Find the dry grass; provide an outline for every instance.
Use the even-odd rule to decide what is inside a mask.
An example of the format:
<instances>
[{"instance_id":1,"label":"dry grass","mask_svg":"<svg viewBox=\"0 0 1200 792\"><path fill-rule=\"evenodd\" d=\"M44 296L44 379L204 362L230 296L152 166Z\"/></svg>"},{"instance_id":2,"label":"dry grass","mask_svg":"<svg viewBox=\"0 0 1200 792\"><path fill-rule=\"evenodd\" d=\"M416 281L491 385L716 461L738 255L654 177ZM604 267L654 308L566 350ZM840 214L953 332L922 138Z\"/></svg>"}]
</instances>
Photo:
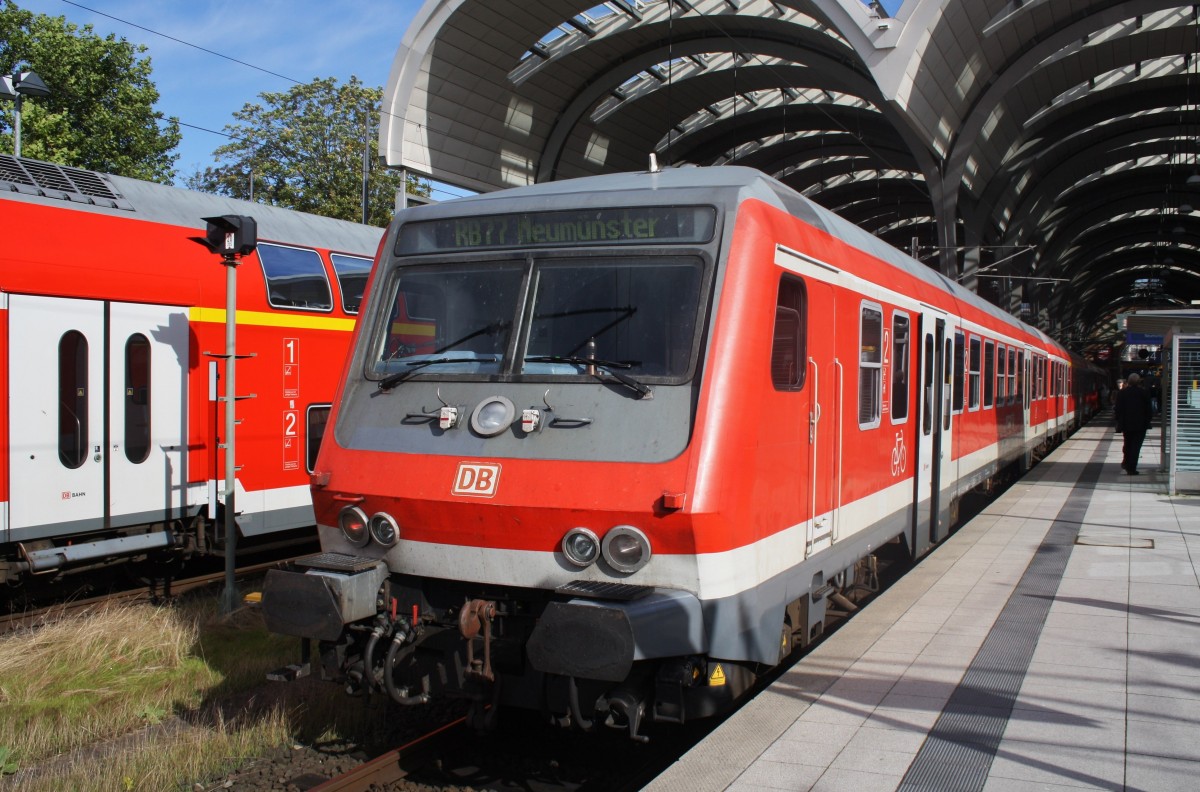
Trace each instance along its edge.
<instances>
[{"instance_id":1,"label":"dry grass","mask_svg":"<svg viewBox=\"0 0 1200 792\"><path fill-rule=\"evenodd\" d=\"M196 779L213 778L272 747L321 736L347 709L337 685L280 686L251 698L245 691L262 687L265 673L297 658L298 641L266 633L256 612L244 613L218 620L212 601L173 607L138 605L101 606L84 616L0 638L0 774L0 790L154 790L187 787Z\"/></svg>"}]
</instances>

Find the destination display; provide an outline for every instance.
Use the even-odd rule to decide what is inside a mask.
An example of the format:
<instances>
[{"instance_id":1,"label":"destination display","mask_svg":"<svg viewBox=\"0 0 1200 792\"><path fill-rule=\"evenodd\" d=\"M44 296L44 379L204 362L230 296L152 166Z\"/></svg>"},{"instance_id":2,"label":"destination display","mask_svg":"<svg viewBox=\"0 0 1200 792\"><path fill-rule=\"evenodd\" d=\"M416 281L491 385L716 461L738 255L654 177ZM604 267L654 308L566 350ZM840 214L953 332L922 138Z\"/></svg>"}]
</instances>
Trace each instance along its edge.
<instances>
[{"instance_id":1,"label":"destination display","mask_svg":"<svg viewBox=\"0 0 1200 792\"><path fill-rule=\"evenodd\" d=\"M395 249L396 255L405 255L478 249L581 246L600 245L705 243L712 239L717 211L710 206L638 206L631 207L554 211L452 218L408 223L401 227Z\"/></svg>"}]
</instances>

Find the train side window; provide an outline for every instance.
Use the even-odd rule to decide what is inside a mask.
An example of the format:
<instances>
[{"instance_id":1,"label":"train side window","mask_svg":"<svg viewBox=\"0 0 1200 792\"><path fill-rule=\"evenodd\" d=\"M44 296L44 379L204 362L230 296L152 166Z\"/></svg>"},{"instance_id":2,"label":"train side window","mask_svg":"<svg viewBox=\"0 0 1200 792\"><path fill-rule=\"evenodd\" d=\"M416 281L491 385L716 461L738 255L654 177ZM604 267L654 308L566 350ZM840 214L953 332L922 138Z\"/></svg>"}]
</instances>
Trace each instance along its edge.
<instances>
[{"instance_id":1,"label":"train side window","mask_svg":"<svg viewBox=\"0 0 1200 792\"><path fill-rule=\"evenodd\" d=\"M959 332L954 335L953 364L953 412L960 413L964 406L964 381L965 359L965 338L963 333Z\"/></svg>"},{"instance_id":2,"label":"train side window","mask_svg":"<svg viewBox=\"0 0 1200 792\"><path fill-rule=\"evenodd\" d=\"M1016 350L1010 347L1008 350L1007 381L1007 396L1006 401L1010 404L1016 399L1018 391L1016 383Z\"/></svg>"},{"instance_id":3,"label":"train side window","mask_svg":"<svg viewBox=\"0 0 1200 792\"><path fill-rule=\"evenodd\" d=\"M883 325L882 306L864 303L861 308L860 321L859 397L858 404L858 421L861 429L878 427L881 411L881 397Z\"/></svg>"},{"instance_id":4,"label":"train side window","mask_svg":"<svg viewBox=\"0 0 1200 792\"><path fill-rule=\"evenodd\" d=\"M996 350L994 341L988 340L984 344L983 393L983 408L991 408L994 403L995 369L995 354Z\"/></svg>"},{"instance_id":5,"label":"train side window","mask_svg":"<svg viewBox=\"0 0 1200 792\"><path fill-rule=\"evenodd\" d=\"M127 341L125 347L124 396L124 452L130 462L136 464L144 462L149 457L151 430L151 348L148 339L139 333L131 336Z\"/></svg>"},{"instance_id":6,"label":"train side window","mask_svg":"<svg viewBox=\"0 0 1200 792\"><path fill-rule=\"evenodd\" d=\"M331 253L331 259L341 294L341 300L343 311L348 314L357 314L359 310L373 261L370 259L338 253Z\"/></svg>"},{"instance_id":7,"label":"train side window","mask_svg":"<svg viewBox=\"0 0 1200 792\"><path fill-rule=\"evenodd\" d=\"M891 423L907 422L909 410L910 323L910 319L907 314L897 312L893 313L892 331L891 390Z\"/></svg>"},{"instance_id":8,"label":"train side window","mask_svg":"<svg viewBox=\"0 0 1200 792\"><path fill-rule=\"evenodd\" d=\"M323 439L331 410L331 406L327 404L321 405L310 405L307 410L306 421L306 458L307 472L314 472L320 446Z\"/></svg>"},{"instance_id":9,"label":"train side window","mask_svg":"<svg viewBox=\"0 0 1200 792\"><path fill-rule=\"evenodd\" d=\"M997 344L995 400L996 406L1003 406L1006 398L1006 379L1007 349L1005 345Z\"/></svg>"},{"instance_id":10,"label":"train side window","mask_svg":"<svg viewBox=\"0 0 1200 792\"><path fill-rule=\"evenodd\" d=\"M953 346L951 340L947 338L944 342L944 352L943 381L942 385L943 391L943 413L942 418L944 430L950 430L952 407L951 400L953 376Z\"/></svg>"},{"instance_id":11,"label":"train side window","mask_svg":"<svg viewBox=\"0 0 1200 792\"><path fill-rule=\"evenodd\" d=\"M969 341L968 406L969 410L977 410L980 404L981 350L981 339L977 337L971 337Z\"/></svg>"},{"instance_id":12,"label":"train side window","mask_svg":"<svg viewBox=\"0 0 1200 792\"><path fill-rule=\"evenodd\" d=\"M87 457L88 443L88 341L81 332L70 330L61 337L59 345L59 413L58 428L60 461L66 468L75 469L81 467Z\"/></svg>"},{"instance_id":13,"label":"train side window","mask_svg":"<svg viewBox=\"0 0 1200 792\"><path fill-rule=\"evenodd\" d=\"M259 243L257 247L258 256L266 281L269 305L276 308L328 311L332 310L332 295L325 268L317 251L310 249L289 247L268 243Z\"/></svg>"},{"instance_id":14,"label":"train side window","mask_svg":"<svg viewBox=\"0 0 1200 792\"><path fill-rule=\"evenodd\" d=\"M770 365L773 387L780 391L800 391L804 386L807 367L806 338L806 291L803 280L786 275L781 278L779 286Z\"/></svg>"}]
</instances>

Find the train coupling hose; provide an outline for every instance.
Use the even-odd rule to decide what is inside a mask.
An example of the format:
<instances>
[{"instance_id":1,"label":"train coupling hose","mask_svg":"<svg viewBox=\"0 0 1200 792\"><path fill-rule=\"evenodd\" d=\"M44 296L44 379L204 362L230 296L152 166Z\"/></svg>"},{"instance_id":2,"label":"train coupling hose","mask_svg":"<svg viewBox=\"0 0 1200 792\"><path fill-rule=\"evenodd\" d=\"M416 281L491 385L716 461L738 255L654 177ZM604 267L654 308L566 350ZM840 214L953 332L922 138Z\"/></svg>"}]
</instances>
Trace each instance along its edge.
<instances>
[{"instance_id":1,"label":"train coupling hose","mask_svg":"<svg viewBox=\"0 0 1200 792\"><path fill-rule=\"evenodd\" d=\"M430 699L430 694L426 691L416 695L409 695L408 688L398 688L395 683L394 674L395 662L400 650L414 633L410 632L406 623L403 620L396 622L393 637L385 661L383 671L383 678L386 691L393 701L403 706L412 706L428 703Z\"/></svg>"},{"instance_id":2,"label":"train coupling hose","mask_svg":"<svg viewBox=\"0 0 1200 792\"><path fill-rule=\"evenodd\" d=\"M378 689L379 683L374 671L374 659L375 649L378 641L387 630L387 624L384 620L380 619L372 631L366 645L363 656L364 678L364 685L365 693L369 697L373 689Z\"/></svg>"}]
</instances>

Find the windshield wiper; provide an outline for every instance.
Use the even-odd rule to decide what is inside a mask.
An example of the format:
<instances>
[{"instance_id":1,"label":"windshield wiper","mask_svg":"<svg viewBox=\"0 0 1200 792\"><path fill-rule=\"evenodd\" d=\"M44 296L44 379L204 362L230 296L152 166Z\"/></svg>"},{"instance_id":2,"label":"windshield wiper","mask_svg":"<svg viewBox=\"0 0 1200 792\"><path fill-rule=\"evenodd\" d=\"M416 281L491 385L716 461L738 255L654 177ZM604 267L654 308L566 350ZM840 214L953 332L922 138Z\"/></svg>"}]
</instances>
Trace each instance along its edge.
<instances>
[{"instance_id":1,"label":"windshield wiper","mask_svg":"<svg viewBox=\"0 0 1200 792\"><path fill-rule=\"evenodd\" d=\"M553 355L526 356L525 361L530 362L564 363L588 367L594 367L594 371L588 372L595 376L603 379L602 374L606 374L632 390L638 393L640 398L649 397L652 393L651 388L630 376L621 373L615 369L628 369L638 364L634 362L612 361L581 356L569 355L565 356Z\"/></svg>"},{"instance_id":2,"label":"windshield wiper","mask_svg":"<svg viewBox=\"0 0 1200 792\"><path fill-rule=\"evenodd\" d=\"M497 322L484 326L461 337L435 350L435 354L448 351L466 342L482 335L492 335L509 329L512 325L511 321L506 320Z\"/></svg>"},{"instance_id":3,"label":"windshield wiper","mask_svg":"<svg viewBox=\"0 0 1200 792\"><path fill-rule=\"evenodd\" d=\"M378 383L377 392L387 391L419 372L423 368L434 365L451 363L476 362L495 362L495 359L489 360L482 360L478 358L450 357L437 358L410 362L404 364L411 367L407 370L397 372L386 377Z\"/></svg>"}]
</instances>

